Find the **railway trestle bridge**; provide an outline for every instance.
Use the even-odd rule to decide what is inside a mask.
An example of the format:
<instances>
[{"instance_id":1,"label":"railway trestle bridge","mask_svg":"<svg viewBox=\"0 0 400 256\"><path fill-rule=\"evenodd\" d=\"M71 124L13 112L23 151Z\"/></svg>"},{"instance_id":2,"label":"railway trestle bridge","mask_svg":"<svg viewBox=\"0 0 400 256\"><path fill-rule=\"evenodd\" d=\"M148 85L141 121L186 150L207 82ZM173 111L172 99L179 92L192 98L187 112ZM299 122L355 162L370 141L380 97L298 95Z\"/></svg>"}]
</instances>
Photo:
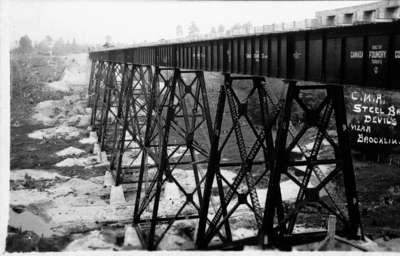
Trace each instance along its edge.
<instances>
[{"instance_id":1,"label":"railway trestle bridge","mask_svg":"<svg viewBox=\"0 0 400 256\"><path fill-rule=\"evenodd\" d=\"M349 84L387 89L400 89L400 77L396 71L400 69L400 22L385 23L226 38L202 41L142 46L91 52L92 65L89 86L89 104L92 109L91 127L97 132L101 149L107 152L116 186L126 183L136 183L135 202L132 224L136 229L144 248L155 251L171 227L182 221L189 221L197 228L191 233L196 249L211 249L215 248L234 249L248 244L287 249L294 245L323 239L327 230L301 231L305 223L324 223L328 215L335 215L339 222L339 233L351 239L364 239L352 161L345 108L343 85ZM284 100L277 98L265 77L276 77L286 79ZM210 92L206 71L223 72L223 82L220 87ZM238 237L235 233L239 216L246 219L246 226L256 230L252 236ZM179 202L166 205L162 199L173 184L180 198ZM294 197L287 197L288 184L296 188ZM297 80L320 82L309 85L300 84ZM369 54L376 50L385 51L384 55Z\"/></svg>"}]
</instances>

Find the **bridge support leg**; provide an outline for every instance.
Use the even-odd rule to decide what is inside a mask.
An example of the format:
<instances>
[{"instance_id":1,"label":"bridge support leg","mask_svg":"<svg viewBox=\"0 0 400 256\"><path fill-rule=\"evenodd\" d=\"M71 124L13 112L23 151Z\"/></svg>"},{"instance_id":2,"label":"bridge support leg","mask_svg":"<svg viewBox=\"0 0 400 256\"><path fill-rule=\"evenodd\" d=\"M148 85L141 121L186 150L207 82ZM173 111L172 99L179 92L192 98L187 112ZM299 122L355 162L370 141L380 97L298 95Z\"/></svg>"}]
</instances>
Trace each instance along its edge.
<instances>
[{"instance_id":1,"label":"bridge support leg","mask_svg":"<svg viewBox=\"0 0 400 256\"><path fill-rule=\"evenodd\" d=\"M125 121L127 117L127 113L129 112L129 106L131 98L131 94L133 79L133 69L131 64L126 64L125 62L122 73L122 78L121 87L119 93L118 105L117 114L115 118L114 130L112 140L112 149L111 154L110 169L113 170L115 169L115 161L117 152L120 148L120 141L124 141L126 132Z\"/></svg>"},{"instance_id":2,"label":"bridge support leg","mask_svg":"<svg viewBox=\"0 0 400 256\"><path fill-rule=\"evenodd\" d=\"M338 138L338 143L341 147L342 150L335 152L338 158L343 160L342 168L343 172L343 176L347 205L349 224L349 237L355 239L359 238L364 239L364 233L362 228L359 207L359 202L357 193L355 176L351 154L351 148L349 138L349 132L347 124L346 113L343 88L330 88L330 92L334 107Z\"/></svg>"},{"instance_id":3,"label":"bridge support leg","mask_svg":"<svg viewBox=\"0 0 400 256\"><path fill-rule=\"evenodd\" d=\"M130 65L126 65L125 76L124 81L128 81L119 102L118 111L113 135L110 165L110 168L115 177L116 185L123 183L131 183L135 180L137 173L135 172L140 166L137 160L143 152L142 148L145 126L144 126L146 115L148 108L146 99L150 89L150 84L153 78L152 66ZM131 178L127 179L130 173Z\"/></svg>"},{"instance_id":4,"label":"bridge support leg","mask_svg":"<svg viewBox=\"0 0 400 256\"><path fill-rule=\"evenodd\" d=\"M237 218L241 209L253 214L254 218L249 218L248 223L254 223L254 227L260 227L262 219L262 210L255 187L266 177L274 158L274 148L272 136L272 126L276 120L279 109L269 110L263 77L236 77L225 73L225 81L220 92L212 139L211 152L207 171L196 245L198 249L206 249L217 234L224 233L222 246L232 246L236 243L232 240L231 222ZM215 209L210 208L211 194L215 177L219 194L219 208ZM231 168L237 168L237 174L231 183L226 177L220 167ZM255 111L260 112L261 120L255 120L251 117L250 106ZM229 115L224 115L227 100ZM249 105L250 97L253 104ZM209 215L214 217L209 221ZM245 90L243 85L247 85ZM240 244L239 240L235 242Z\"/></svg>"},{"instance_id":5,"label":"bridge support leg","mask_svg":"<svg viewBox=\"0 0 400 256\"><path fill-rule=\"evenodd\" d=\"M139 175L134 214L134 224L147 250L155 250L159 245L165 235L177 222L197 219L200 207L200 202L202 198L201 187L204 182L203 167L208 161L209 145L210 141L209 134L212 128L211 118L203 72L199 71L183 71L179 69L172 69L156 67L151 94L148 98L151 112L147 112L146 128L142 158L142 162ZM150 216L146 217L145 212L150 212ZM150 159L155 162L149 164Z\"/></svg>"},{"instance_id":6,"label":"bridge support leg","mask_svg":"<svg viewBox=\"0 0 400 256\"><path fill-rule=\"evenodd\" d=\"M93 104L91 118L91 125L93 129L93 130L97 130L99 121L98 122L99 117L97 116L102 112L98 110L101 109L101 105L100 100L102 99L102 95L104 92L105 82L108 76L108 70L109 66L108 62L101 61L98 65L99 65L99 68L98 68L95 76L94 89Z\"/></svg>"},{"instance_id":7,"label":"bridge support leg","mask_svg":"<svg viewBox=\"0 0 400 256\"><path fill-rule=\"evenodd\" d=\"M343 87L329 85L307 86L298 86L295 81L290 81L287 93L285 105L279 123L276 141L276 150L277 158L270 177L267 195L262 229L260 233L260 242L264 245L276 246L281 248L292 245L296 237L293 232L299 216L303 218L320 216L319 218L333 214L341 221L344 234L357 239L362 233L358 203L347 128L344 104ZM298 192L294 204L279 201L276 195L283 193L282 198L286 192L282 188L282 175L286 177L293 185L298 187ZM294 117L293 109L303 112L301 123L295 127L291 122ZM276 219L278 210L283 208L287 209L284 213L285 217ZM299 152L302 156L301 160L293 160L293 152ZM311 94L314 101L304 101L305 96ZM315 141L304 146L302 141L311 139ZM336 189L336 186L344 186L345 194L341 195L340 188ZM339 174L343 174L343 183L339 184ZM347 209L342 205L347 204Z\"/></svg>"},{"instance_id":8,"label":"bridge support leg","mask_svg":"<svg viewBox=\"0 0 400 256\"><path fill-rule=\"evenodd\" d=\"M87 107L93 108L93 96L95 96L95 89L96 77L100 64L100 62L95 60L93 60L91 64L91 70L89 79L88 94L88 98Z\"/></svg>"},{"instance_id":9,"label":"bridge support leg","mask_svg":"<svg viewBox=\"0 0 400 256\"><path fill-rule=\"evenodd\" d=\"M107 83L105 87L105 91L103 97L100 126L99 131L100 147L102 151L108 151L109 149L108 141L111 136L109 136L110 131L110 127L112 127L112 124L116 122L117 113L116 113L115 109L118 105L119 96L122 92L122 85L121 81L123 77L123 65L119 63L111 63L109 75Z\"/></svg>"}]
</instances>

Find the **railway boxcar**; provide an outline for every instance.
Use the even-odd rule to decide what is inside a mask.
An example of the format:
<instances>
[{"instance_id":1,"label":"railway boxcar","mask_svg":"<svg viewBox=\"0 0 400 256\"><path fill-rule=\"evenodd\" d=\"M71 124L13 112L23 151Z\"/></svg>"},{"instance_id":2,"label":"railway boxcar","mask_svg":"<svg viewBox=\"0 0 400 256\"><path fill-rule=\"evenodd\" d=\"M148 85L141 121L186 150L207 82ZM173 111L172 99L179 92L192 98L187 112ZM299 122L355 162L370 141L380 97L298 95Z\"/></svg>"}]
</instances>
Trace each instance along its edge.
<instances>
[{"instance_id":1,"label":"railway boxcar","mask_svg":"<svg viewBox=\"0 0 400 256\"><path fill-rule=\"evenodd\" d=\"M153 65L220 72L224 72L251 75L261 75L273 77L331 83L346 84L380 88L400 89L400 76L398 72L400 68L400 21L383 23L356 25L287 32L277 32L273 33L230 37L169 44L162 44L121 49L112 49L90 52L89 56L93 60L120 62L130 61L136 64Z\"/></svg>"}]
</instances>

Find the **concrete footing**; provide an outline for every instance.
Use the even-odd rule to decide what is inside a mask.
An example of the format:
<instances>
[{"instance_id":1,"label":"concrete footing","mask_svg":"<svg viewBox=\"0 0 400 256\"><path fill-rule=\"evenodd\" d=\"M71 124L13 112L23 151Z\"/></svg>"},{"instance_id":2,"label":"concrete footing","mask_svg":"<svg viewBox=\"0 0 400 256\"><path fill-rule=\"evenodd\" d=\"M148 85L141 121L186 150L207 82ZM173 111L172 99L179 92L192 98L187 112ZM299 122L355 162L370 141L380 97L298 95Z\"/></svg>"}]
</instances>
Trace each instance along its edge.
<instances>
[{"instance_id":1,"label":"concrete footing","mask_svg":"<svg viewBox=\"0 0 400 256\"><path fill-rule=\"evenodd\" d=\"M115 186L115 182L112 175L110 171L106 171L104 177L104 186Z\"/></svg>"},{"instance_id":2,"label":"concrete footing","mask_svg":"<svg viewBox=\"0 0 400 256\"><path fill-rule=\"evenodd\" d=\"M95 131L90 131L89 136L91 138L95 138L97 140L98 139L97 132Z\"/></svg>"},{"instance_id":3,"label":"concrete footing","mask_svg":"<svg viewBox=\"0 0 400 256\"><path fill-rule=\"evenodd\" d=\"M85 109L85 113L89 115L93 114L92 113L92 108L90 107L86 107Z\"/></svg>"},{"instance_id":4,"label":"concrete footing","mask_svg":"<svg viewBox=\"0 0 400 256\"><path fill-rule=\"evenodd\" d=\"M128 247L130 249L142 249L142 244L141 246L140 240L136 231L132 226L126 224L125 229L124 243L123 245L124 247Z\"/></svg>"},{"instance_id":5,"label":"concrete footing","mask_svg":"<svg viewBox=\"0 0 400 256\"><path fill-rule=\"evenodd\" d=\"M124 194L122 185L118 185L120 186L111 186L110 199L110 205L126 204L124 203L126 203Z\"/></svg>"},{"instance_id":6,"label":"concrete footing","mask_svg":"<svg viewBox=\"0 0 400 256\"><path fill-rule=\"evenodd\" d=\"M100 147L98 143L95 143L93 146L93 154L97 154L101 153Z\"/></svg>"},{"instance_id":7,"label":"concrete footing","mask_svg":"<svg viewBox=\"0 0 400 256\"><path fill-rule=\"evenodd\" d=\"M100 160L99 158L100 162L107 162L108 160L107 155L105 151L101 151L100 154Z\"/></svg>"}]
</instances>

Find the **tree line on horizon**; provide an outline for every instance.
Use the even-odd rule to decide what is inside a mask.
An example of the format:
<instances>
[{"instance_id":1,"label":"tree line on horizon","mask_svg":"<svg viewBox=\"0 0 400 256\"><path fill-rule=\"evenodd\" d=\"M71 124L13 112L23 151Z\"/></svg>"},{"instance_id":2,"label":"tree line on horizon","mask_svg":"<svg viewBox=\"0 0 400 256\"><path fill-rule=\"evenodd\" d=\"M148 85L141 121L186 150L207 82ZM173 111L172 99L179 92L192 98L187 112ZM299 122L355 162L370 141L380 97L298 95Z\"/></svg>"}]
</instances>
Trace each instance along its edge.
<instances>
[{"instance_id":1,"label":"tree line on horizon","mask_svg":"<svg viewBox=\"0 0 400 256\"><path fill-rule=\"evenodd\" d=\"M54 40L49 36L47 36L42 40L36 43L32 42L28 35L25 35L20 38L18 42L17 47L11 50L12 53L29 54L52 55L64 55L73 53L77 53L88 52L89 46L85 44L78 44L74 38L72 42L66 41L66 42L61 38Z\"/></svg>"},{"instance_id":2,"label":"tree line on horizon","mask_svg":"<svg viewBox=\"0 0 400 256\"><path fill-rule=\"evenodd\" d=\"M71 41L66 41L62 38L55 40L48 35L45 38L38 42L33 42L28 35L23 35L15 44L15 48L11 49L11 53L30 54L34 53L44 55L64 55L74 53L80 53L89 51L92 48L108 48L125 46L127 44L119 43L111 43L111 36L106 36L106 41L104 45L90 46L86 44L80 44L76 42L75 38ZM221 24L217 26L213 26L207 34L212 36L232 34L233 31L238 30L244 30L247 34L254 28L250 21L242 24L238 23L227 29ZM176 36L181 38L184 37L194 38L200 36L200 30L196 23L193 20L187 27L186 35L182 25L176 26ZM163 39L159 40L163 42Z\"/></svg>"}]
</instances>

